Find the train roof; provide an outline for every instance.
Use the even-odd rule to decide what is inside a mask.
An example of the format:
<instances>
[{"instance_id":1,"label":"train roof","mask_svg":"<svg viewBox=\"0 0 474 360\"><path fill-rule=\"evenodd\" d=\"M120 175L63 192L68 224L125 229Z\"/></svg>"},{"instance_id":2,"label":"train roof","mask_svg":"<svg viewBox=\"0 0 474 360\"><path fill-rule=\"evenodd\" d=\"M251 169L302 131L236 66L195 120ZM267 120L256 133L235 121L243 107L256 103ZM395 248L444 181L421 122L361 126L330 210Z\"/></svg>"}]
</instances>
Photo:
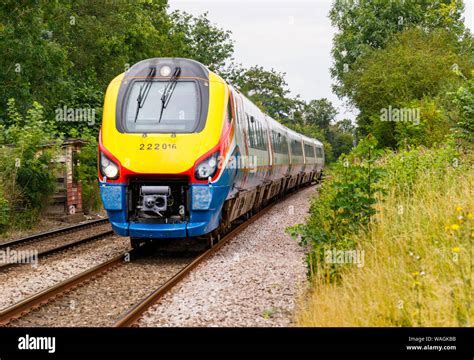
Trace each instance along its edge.
<instances>
[{"instance_id":1,"label":"train roof","mask_svg":"<svg viewBox=\"0 0 474 360\"><path fill-rule=\"evenodd\" d=\"M155 76L170 76L160 74L162 68L166 66L170 67L172 69L179 66L181 69L180 77L192 77L201 78L207 80L209 79L209 70L206 66L199 62L194 60L185 58L163 57L157 57L143 60L130 67L125 74L125 78L136 77L146 77L149 73L151 67L155 67L157 72Z\"/></svg>"}]
</instances>

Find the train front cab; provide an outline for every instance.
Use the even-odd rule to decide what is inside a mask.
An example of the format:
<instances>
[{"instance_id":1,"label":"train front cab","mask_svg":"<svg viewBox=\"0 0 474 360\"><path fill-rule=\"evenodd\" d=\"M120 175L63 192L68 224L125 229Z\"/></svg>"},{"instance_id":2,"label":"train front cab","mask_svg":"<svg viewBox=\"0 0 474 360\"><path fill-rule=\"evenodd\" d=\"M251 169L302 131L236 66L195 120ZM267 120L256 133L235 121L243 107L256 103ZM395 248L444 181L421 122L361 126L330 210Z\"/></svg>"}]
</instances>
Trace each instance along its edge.
<instances>
[{"instance_id":1,"label":"train front cab","mask_svg":"<svg viewBox=\"0 0 474 360\"><path fill-rule=\"evenodd\" d=\"M151 59L135 65L126 73L119 76L110 83L106 94L101 132L99 136L99 149L100 153L99 174L101 198L115 233L134 238L181 238L198 236L210 233L219 226L222 206L230 190L236 169L219 169L208 178L197 179L198 166L204 163L208 164L218 160L217 156L223 156L227 161L235 149L231 119L226 119L226 112L229 95L228 87L222 79L199 64L185 59ZM161 98L155 87L160 86L164 88L171 75L159 76L160 69L167 65L174 70L179 64L181 71L178 87L174 91L175 103L169 105L170 111L176 111L176 117L167 121L166 112L160 124L164 130L154 131L145 127L159 123L155 117L159 112L159 108L152 108ZM205 96L198 99L202 110L196 113L206 116L200 128L190 131L167 131L165 127L180 123L176 119L188 116L180 111L180 103L185 104L179 96L189 94L191 80L195 83L199 94ZM141 81L134 96L146 82L154 65L157 74L151 80L152 85L148 99L137 118L133 119L137 111L135 98L127 102L126 96L132 96L134 89L130 89L134 81ZM107 175L104 163L118 166L118 174L116 178ZM128 111L120 105L127 103L135 107ZM121 128L125 125L132 127L131 131ZM149 121L144 118L150 114L153 118Z\"/></svg>"}]
</instances>

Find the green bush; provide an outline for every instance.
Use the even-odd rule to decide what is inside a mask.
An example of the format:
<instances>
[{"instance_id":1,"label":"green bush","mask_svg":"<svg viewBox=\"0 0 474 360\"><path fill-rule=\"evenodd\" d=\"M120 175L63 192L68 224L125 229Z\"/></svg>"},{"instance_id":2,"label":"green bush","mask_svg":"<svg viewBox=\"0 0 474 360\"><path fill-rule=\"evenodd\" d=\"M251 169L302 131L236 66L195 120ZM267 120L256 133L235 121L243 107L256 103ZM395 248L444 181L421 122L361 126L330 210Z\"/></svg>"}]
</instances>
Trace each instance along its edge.
<instances>
[{"instance_id":1,"label":"green bush","mask_svg":"<svg viewBox=\"0 0 474 360\"><path fill-rule=\"evenodd\" d=\"M431 148L419 147L396 152L375 150L376 143L370 138L362 141L349 155L344 156L329 169L327 178L322 185L318 197L313 200L310 209L310 216L306 224L302 224L291 227L287 230L293 237L299 237L301 245L306 246L309 276L319 276L330 282L339 280L343 264L325 263L325 252L334 248L338 250L353 250L358 248L357 240L364 237L359 234L369 233L374 221L373 216L378 208L384 204L386 196L390 195L399 199L410 199L416 190L414 186L423 182L426 177L437 178L440 184L429 184L426 188L436 187L440 196L447 190L441 185L448 181L447 177L453 177L462 172L468 171L472 165L461 159L454 142L449 142L442 146Z\"/></svg>"},{"instance_id":2,"label":"green bush","mask_svg":"<svg viewBox=\"0 0 474 360\"><path fill-rule=\"evenodd\" d=\"M465 147L472 151L474 144L474 69L471 73L471 78L468 80L466 85L460 87L454 95L454 102L457 106L459 110L459 119L454 129L454 137Z\"/></svg>"},{"instance_id":3,"label":"green bush","mask_svg":"<svg viewBox=\"0 0 474 360\"><path fill-rule=\"evenodd\" d=\"M434 173L441 179L449 174L447 168L460 168L465 165L460 163L460 156L453 142L449 142L441 146L432 148L418 147L397 152L388 152L384 159L384 166L386 170L386 175L384 179L384 186L394 192L401 196L411 196L414 184L424 177L427 172ZM444 189L439 189L440 193Z\"/></svg>"},{"instance_id":4,"label":"green bush","mask_svg":"<svg viewBox=\"0 0 474 360\"><path fill-rule=\"evenodd\" d=\"M17 111L14 99L9 99L7 109L10 126L2 131L3 135L0 141L0 182L4 185L5 197L9 204L10 212L10 222L20 221L25 227L34 224L41 211L45 209L51 196L55 192L56 180L55 172L58 166L52 159L58 154L59 149L58 140L54 139L54 131L51 125L44 121L43 108L39 103L34 102L24 117ZM22 213L28 214L22 217Z\"/></svg>"},{"instance_id":5,"label":"green bush","mask_svg":"<svg viewBox=\"0 0 474 360\"><path fill-rule=\"evenodd\" d=\"M343 154L337 162L332 165L320 190L320 196L313 200L310 209L311 215L307 224L290 227L287 231L294 237L300 237L300 244L308 248L307 259L310 276L323 273L328 281L337 280L340 264L324 264L325 251L334 248L339 250L352 249L358 246L351 239L351 235L367 228L371 218L375 213L374 205L376 201L376 197L382 190L379 184L382 174L382 169L376 163L382 152L376 149L376 141L372 136L360 142L358 146L347 156Z\"/></svg>"},{"instance_id":6,"label":"green bush","mask_svg":"<svg viewBox=\"0 0 474 360\"><path fill-rule=\"evenodd\" d=\"M9 221L9 210L10 212L8 200L5 197L4 191L2 186L0 182L0 233L4 232L6 229L8 225Z\"/></svg>"}]
</instances>

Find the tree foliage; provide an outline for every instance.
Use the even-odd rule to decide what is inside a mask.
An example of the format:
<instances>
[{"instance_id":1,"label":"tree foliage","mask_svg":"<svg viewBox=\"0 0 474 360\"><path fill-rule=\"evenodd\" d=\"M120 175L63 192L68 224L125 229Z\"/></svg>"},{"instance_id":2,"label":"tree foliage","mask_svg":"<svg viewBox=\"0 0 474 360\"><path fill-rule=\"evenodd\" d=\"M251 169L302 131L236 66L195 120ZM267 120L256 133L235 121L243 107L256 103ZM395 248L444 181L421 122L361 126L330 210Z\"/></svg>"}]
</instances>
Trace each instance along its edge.
<instances>
[{"instance_id":1,"label":"tree foliage","mask_svg":"<svg viewBox=\"0 0 474 360\"><path fill-rule=\"evenodd\" d=\"M460 143L470 151L474 151L474 69L472 72L471 78L453 94L453 100L459 110L459 116L456 124L454 127L454 137L459 140Z\"/></svg>"},{"instance_id":2,"label":"tree foliage","mask_svg":"<svg viewBox=\"0 0 474 360\"><path fill-rule=\"evenodd\" d=\"M425 135L425 139L419 139L413 143L429 145L442 139L438 136L433 136L431 141L426 137L445 132L453 125L448 115L443 116L444 108L449 109L450 105L444 100L446 93L460 86L469 73L474 63L473 58L458 52L457 39L442 29L427 33L418 29L409 29L399 34L383 49L370 50L355 62L354 70L347 74L345 81L351 91L350 98L360 111L358 122L362 134L373 133L379 141L380 146L396 147L402 139L412 134ZM420 113L420 126L416 122L413 131L403 131L413 126L413 122L400 124L395 120L382 122L381 115L391 109L409 109Z\"/></svg>"},{"instance_id":3,"label":"tree foliage","mask_svg":"<svg viewBox=\"0 0 474 360\"><path fill-rule=\"evenodd\" d=\"M335 0L329 14L332 24L338 31L333 40L333 51L334 65L331 71L333 77L336 81L334 88L339 95L351 97L352 87L346 83L346 76L358 68L356 61L373 49L383 49L391 40L393 35L410 28L417 27L425 31L436 29L443 29L459 38L467 35L462 19L462 13L464 9L463 1L457 0L441 0L437 1L427 0L408 1L402 0L375 0L371 1Z\"/></svg>"},{"instance_id":4,"label":"tree foliage","mask_svg":"<svg viewBox=\"0 0 474 360\"><path fill-rule=\"evenodd\" d=\"M8 210L12 212L7 215L0 215L0 217L8 216L11 221L16 220L23 214L32 222L45 207L49 198L53 194L56 184L55 172L58 165L51 160L58 154L58 141L51 130L51 124L45 121L43 107L35 101L27 111L26 116L22 116L18 111L14 99L9 99L7 111L10 125L7 129L4 125L0 126L2 136L0 140L0 186L3 190L3 202L0 196L0 205L5 211L5 203L8 203ZM15 219L10 216L15 215Z\"/></svg>"},{"instance_id":5,"label":"tree foliage","mask_svg":"<svg viewBox=\"0 0 474 360\"><path fill-rule=\"evenodd\" d=\"M219 71L223 68L227 60L230 60L234 49L234 44L231 38L231 32L217 27L212 24L208 18L207 12L197 17L195 17L185 12L175 11L171 15L172 26L171 29L171 39L177 44L173 51L181 57L191 58L207 65L213 71Z\"/></svg>"},{"instance_id":6,"label":"tree foliage","mask_svg":"<svg viewBox=\"0 0 474 360\"><path fill-rule=\"evenodd\" d=\"M117 75L125 71L133 64L146 58L159 57L191 57L214 69L221 67L234 51L230 33L212 24L205 13L197 18L182 12L167 13L167 0L133 1L106 1L82 0L71 2L63 0L51 1L21 2L6 0L0 6L0 48L2 55L0 62L0 120L6 124L8 120L5 110L8 98L15 98L18 110L24 114L33 101L43 104L45 117L54 121L54 109L65 106L72 108L92 108L96 110L97 120L91 129L97 135L104 93L109 82ZM67 135L71 129L84 130L91 127L86 123L58 123L56 128Z\"/></svg>"}]
</instances>

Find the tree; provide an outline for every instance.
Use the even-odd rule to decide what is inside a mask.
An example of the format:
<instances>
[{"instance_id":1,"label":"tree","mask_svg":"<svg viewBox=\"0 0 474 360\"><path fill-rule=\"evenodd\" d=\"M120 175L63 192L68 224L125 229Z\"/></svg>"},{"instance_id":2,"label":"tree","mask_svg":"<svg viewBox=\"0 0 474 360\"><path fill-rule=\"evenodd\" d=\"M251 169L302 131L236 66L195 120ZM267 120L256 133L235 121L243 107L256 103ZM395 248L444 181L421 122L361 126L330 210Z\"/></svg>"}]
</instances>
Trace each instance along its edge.
<instances>
[{"instance_id":1,"label":"tree","mask_svg":"<svg viewBox=\"0 0 474 360\"><path fill-rule=\"evenodd\" d=\"M45 118L55 122L55 110L59 108L95 108L96 120L93 125L89 122L56 122L57 129L68 135L73 128L81 133L91 129L95 136L99 130L104 93L109 82L116 76L125 71L133 64L143 59L157 57L190 57L207 65L213 70L219 69L232 56L233 44L229 32L212 25L206 14L195 17L182 12L167 13L167 0L129 1L112 1L98 2L94 0L64 1L40 1L28 3L6 0L0 6L0 48L2 55L0 59L0 119L8 124L9 119L6 115L7 102L8 98L15 98L18 111L24 115L34 99L43 105Z\"/></svg>"},{"instance_id":2,"label":"tree","mask_svg":"<svg viewBox=\"0 0 474 360\"><path fill-rule=\"evenodd\" d=\"M352 96L352 87L346 83L346 77L353 71L357 71L356 61L373 49L382 49L388 44L394 34L415 27L428 31L435 29L444 29L458 39L464 36L469 36L462 21L462 14L464 7L463 1L457 0L441 0L437 1L427 0L408 1L402 0L377 0L369 1L335 0L329 14L333 26L337 28L339 32L334 36L332 53L334 60L334 65L330 72L335 80L334 89L339 96Z\"/></svg>"},{"instance_id":3,"label":"tree","mask_svg":"<svg viewBox=\"0 0 474 360\"><path fill-rule=\"evenodd\" d=\"M7 126L10 122L6 112L8 99L15 98L18 111L25 114L33 100L41 102L45 108L51 108L68 90L68 78L67 73L70 67L67 57L67 51L57 42L49 37L49 33L45 31L48 27L44 20L44 11L40 6L32 4L28 5L11 0L4 0L0 6L0 51L2 55L0 59L0 118Z\"/></svg>"},{"instance_id":4,"label":"tree","mask_svg":"<svg viewBox=\"0 0 474 360\"><path fill-rule=\"evenodd\" d=\"M354 136L356 128L350 119L344 119L339 121L335 124L340 131L344 133L353 134Z\"/></svg>"},{"instance_id":5,"label":"tree","mask_svg":"<svg viewBox=\"0 0 474 360\"><path fill-rule=\"evenodd\" d=\"M244 69L241 65L233 65L222 72L222 76L235 86L266 113L273 118L280 121L290 121L289 116L294 115L293 111L297 111L300 103L298 98L292 100L289 96L288 84L285 79L285 73L278 72L273 69L269 70L265 70L262 66L254 66L248 69Z\"/></svg>"},{"instance_id":6,"label":"tree","mask_svg":"<svg viewBox=\"0 0 474 360\"><path fill-rule=\"evenodd\" d=\"M208 18L207 12L197 17L195 17L185 12L178 11L174 11L171 15L172 26L170 36L175 45L174 52L178 56L191 58L200 62L208 66L212 71L218 71L222 69L226 61L230 59L234 49L234 43L231 37L231 32L220 28L212 24Z\"/></svg>"},{"instance_id":7,"label":"tree","mask_svg":"<svg viewBox=\"0 0 474 360\"><path fill-rule=\"evenodd\" d=\"M324 98L312 100L307 104L304 110L304 115L305 123L310 124L316 125L322 129L328 129L331 122L333 122L337 113L337 111L329 100Z\"/></svg>"},{"instance_id":8,"label":"tree","mask_svg":"<svg viewBox=\"0 0 474 360\"><path fill-rule=\"evenodd\" d=\"M468 54L460 54L456 37L444 30L439 30L427 32L417 29L409 29L399 34L383 49L377 49L369 51L355 62L353 71L346 75L345 82L351 90L351 100L360 110L357 120L359 126L363 134L373 133L381 146L397 147L396 129L396 121L382 121L382 113L386 113L394 109L406 109L417 110L423 106L412 107L421 101L426 105L433 99L444 96L447 90L459 87L462 80L457 71L467 77L474 63L472 57ZM449 120L446 116L442 121L436 120L441 127L445 129ZM426 117L427 113L421 113L421 123L437 117ZM440 98L436 102L441 104L444 100ZM450 107L449 103L443 106Z\"/></svg>"},{"instance_id":9,"label":"tree","mask_svg":"<svg viewBox=\"0 0 474 360\"><path fill-rule=\"evenodd\" d=\"M58 167L58 163L51 160L59 153L56 135L50 125L44 118L43 108L39 103L35 102L28 108L26 116L22 116L18 111L14 100L9 98L7 110L10 125L7 129L3 124L0 128L2 135L0 139L0 182L5 190L5 197L10 205L11 210L16 209L16 216L26 215L29 221L34 220L45 207L49 197L54 192L56 184L55 171ZM21 214L18 209L28 210Z\"/></svg>"}]
</instances>

